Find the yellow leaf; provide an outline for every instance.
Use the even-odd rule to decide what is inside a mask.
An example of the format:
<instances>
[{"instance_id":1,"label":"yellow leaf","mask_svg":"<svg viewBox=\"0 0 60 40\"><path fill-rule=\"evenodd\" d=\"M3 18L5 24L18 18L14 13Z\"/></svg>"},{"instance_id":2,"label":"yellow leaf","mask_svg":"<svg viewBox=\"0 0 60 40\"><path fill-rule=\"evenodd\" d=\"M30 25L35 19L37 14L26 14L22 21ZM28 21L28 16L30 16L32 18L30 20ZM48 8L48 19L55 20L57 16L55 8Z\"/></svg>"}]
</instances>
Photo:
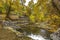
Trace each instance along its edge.
<instances>
[{"instance_id":1,"label":"yellow leaf","mask_svg":"<svg viewBox=\"0 0 60 40\"><path fill-rule=\"evenodd\" d=\"M31 21L34 22L35 22L35 16L31 15L30 18Z\"/></svg>"}]
</instances>

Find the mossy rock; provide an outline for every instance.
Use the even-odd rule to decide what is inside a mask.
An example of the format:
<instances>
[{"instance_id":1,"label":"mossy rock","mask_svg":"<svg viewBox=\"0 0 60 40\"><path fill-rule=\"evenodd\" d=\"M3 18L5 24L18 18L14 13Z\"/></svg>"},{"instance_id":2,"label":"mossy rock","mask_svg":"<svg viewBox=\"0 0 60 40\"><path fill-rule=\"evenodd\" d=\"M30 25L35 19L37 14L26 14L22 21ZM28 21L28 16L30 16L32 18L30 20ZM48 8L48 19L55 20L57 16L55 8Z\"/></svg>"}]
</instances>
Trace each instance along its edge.
<instances>
[{"instance_id":1,"label":"mossy rock","mask_svg":"<svg viewBox=\"0 0 60 40\"><path fill-rule=\"evenodd\" d=\"M6 30L0 29L0 40L13 40L17 39L15 34L12 32L8 30Z\"/></svg>"},{"instance_id":2,"label":"mossy rock","mask_svg":"<svg viewBox=\"0 0 60 40\"><path fill-rule=\"evenodd\" d=\"M6 14L0 14L0 20L4 20L6 18Z\"/></svg>"},{"instance_id":3,"label":"mossy rock","mask_svg":"<svg viewBox=\"0 0 60 40\"><path fill-rule=\"evenodd\" d=\"M23 36L22 37L18 37L15 33L11 31L6 29L0 28L0 40L33 40L31 38Z\"/></svg>"},{"instance_id":4,"label":"mossy rock","mask_svg":"<svg viewBox=\"0 0 60 40\"><path fill-rule=\"evenodd\" d=\"M11 14L9 15L10 19L14 20L19 19L19 16L15 14Z\"/></svg>"}]
</instances>

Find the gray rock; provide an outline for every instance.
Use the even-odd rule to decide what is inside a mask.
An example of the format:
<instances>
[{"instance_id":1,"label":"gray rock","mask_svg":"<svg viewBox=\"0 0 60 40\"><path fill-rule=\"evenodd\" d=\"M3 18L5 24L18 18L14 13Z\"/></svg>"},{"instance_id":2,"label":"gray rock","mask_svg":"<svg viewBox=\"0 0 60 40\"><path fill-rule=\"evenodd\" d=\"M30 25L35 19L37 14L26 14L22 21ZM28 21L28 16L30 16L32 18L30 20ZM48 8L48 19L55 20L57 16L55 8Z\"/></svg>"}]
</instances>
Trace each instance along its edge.
<instances>
[{"instance_id":1,"label":"gray rock","mask_svg":"<svg viewBox=\"0 0 60 40\"><path fill-rule=\"evenodd\" d=\"M58 30L50 35L51 39L56 40L60 40L60 27Z\"/></svg>"},{"instance_id":2,"label":"gray rock","mask_svg":"<svg viewBox=\"0 0 60 40\"><path fill-rule=\"evenodd\" d=\"M46 40L50 40L50 34L47 30L43 29L40 29L40 35L46 39Z\"/></svg>"}]
</instances>

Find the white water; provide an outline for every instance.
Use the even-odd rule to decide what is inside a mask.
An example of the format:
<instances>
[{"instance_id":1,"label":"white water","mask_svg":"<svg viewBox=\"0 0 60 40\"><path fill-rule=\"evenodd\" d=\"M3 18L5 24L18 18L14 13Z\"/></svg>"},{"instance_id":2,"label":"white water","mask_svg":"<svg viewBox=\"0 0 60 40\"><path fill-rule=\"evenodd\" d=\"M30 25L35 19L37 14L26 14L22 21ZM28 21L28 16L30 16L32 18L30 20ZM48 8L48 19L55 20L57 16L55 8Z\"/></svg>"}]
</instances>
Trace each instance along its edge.
<instances>
[{"instance_id":1,"label":"white water","mask_svg":"<svg viewBox=\"0 0 60 40\"><path fill-rule=\"evenodd\" d=\"M28 37L32 38L34 40L45 40L42 36L38 35L30 34L32 35L28 35Z\"/></svg>"}]
</instances>

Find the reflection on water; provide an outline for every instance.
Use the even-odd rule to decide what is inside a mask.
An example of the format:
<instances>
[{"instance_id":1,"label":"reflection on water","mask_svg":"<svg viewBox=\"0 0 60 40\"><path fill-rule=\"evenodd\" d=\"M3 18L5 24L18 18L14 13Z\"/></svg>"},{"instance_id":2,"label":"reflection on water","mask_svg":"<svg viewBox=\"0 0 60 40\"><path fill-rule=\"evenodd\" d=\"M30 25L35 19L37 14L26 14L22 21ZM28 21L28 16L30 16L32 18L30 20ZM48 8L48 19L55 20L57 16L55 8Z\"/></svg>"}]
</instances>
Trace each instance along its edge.
<instances>
[{"instance_id":1,"label":"reflection on water","mask_svg":"<svg viewBox=\"0 0 60 40\"><path fill-rule=\"evenodd\" d=\"M32 38L34 40L45 40L42 36L38 35L30 34L32 35L28 35L28 37Z\"/></svg>"}]
</instances>

